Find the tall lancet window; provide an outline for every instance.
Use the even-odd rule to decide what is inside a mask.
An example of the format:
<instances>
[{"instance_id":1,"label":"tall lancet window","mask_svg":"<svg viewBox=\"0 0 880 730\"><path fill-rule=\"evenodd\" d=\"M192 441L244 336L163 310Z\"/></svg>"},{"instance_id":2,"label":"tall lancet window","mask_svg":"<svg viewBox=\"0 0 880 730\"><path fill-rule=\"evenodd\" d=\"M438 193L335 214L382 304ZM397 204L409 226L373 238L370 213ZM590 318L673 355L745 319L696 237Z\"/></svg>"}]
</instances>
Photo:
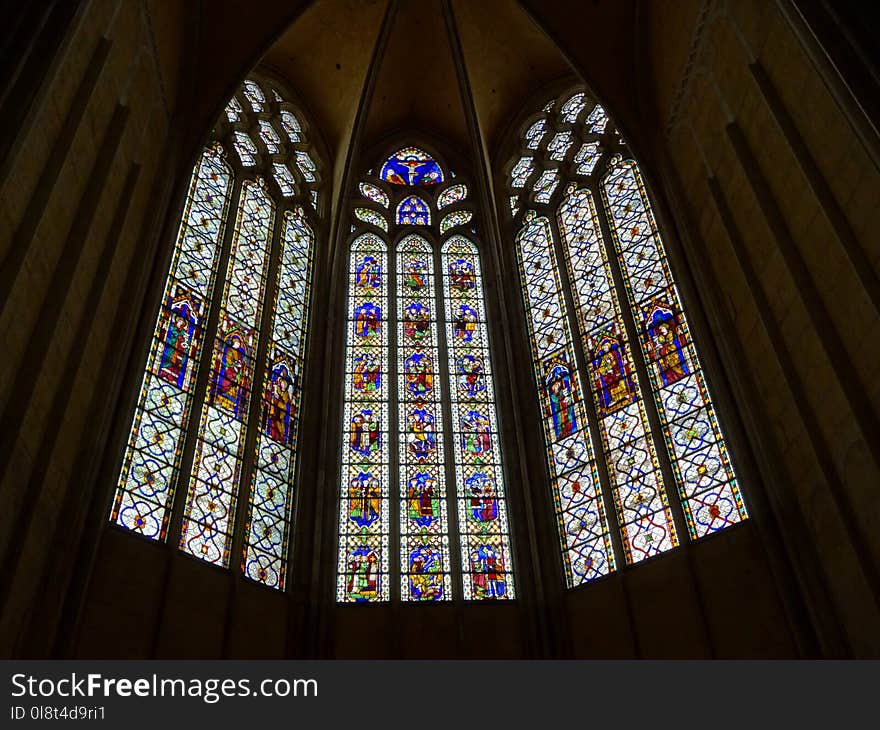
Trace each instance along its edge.
<instances>
[{"instance_id":1,"label":"tall lancet window","mask_svg":"<svg viewBox=\"0 0 880 730\"><path fill-rule=\"evenodd\" d=\"M320 185L317 157L300 114L272 81L248 78L228 104L194 170L152 338L144 377L110 517L112 522L148 538L164 542L170 535L186 554L222 567L237 566L248 578L279 590L284 587L295 496L297 437L310 302L310 285ZM304 172L302 158L310 162Z\"/></svg>"},{"instance_id":2,"label":"tall lancet window","mask_svg":"<svg viewBox=\"0 0 880 730\"><path fill-rule=\"evenodd\" d=\"M509 164L506 206L513 224L539 400L543 411L548 466L559 527L567 583L571 588L614 570L616 566L635 563L744 520L747 513L639 169L604 109L581 90L548 104L524 122L518 151Z\"/></svg>"},{"instance_id":3,"label":"tall lancet window","mask_svg":"<svg viewBox=\"0 0 880 730\"><path fill-rule=\"evenodd\" d=\"M429 154L412 146L396 151L378 167L379 176L366 175L357 187L360 195L351 207L353 230L350 236L343 422L342 426L337 597L338 602L485 600L514 598L513 566L489 336L485 311L477 229L467 227L476 217L466 181L456 178Z\"/></svg>"}]
</instances>

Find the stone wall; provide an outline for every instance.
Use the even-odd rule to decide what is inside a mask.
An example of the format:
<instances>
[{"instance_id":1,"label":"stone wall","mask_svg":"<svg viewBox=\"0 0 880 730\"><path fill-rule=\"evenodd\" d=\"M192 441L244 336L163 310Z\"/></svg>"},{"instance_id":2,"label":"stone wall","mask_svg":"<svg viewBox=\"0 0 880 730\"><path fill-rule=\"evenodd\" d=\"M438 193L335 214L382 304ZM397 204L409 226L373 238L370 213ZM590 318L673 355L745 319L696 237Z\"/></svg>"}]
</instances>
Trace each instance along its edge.
<instances>
[{"instance_id":1,"label":"stone wall","mask_svg":"<svg viewBox=\"0 0 880 730\"><path fill-rule=\"evenodd\" d=\"M464 630L444 612L398 613L375 607L381 630L350 620L321 647L304 634L309 569L316 569L307 552L297 555L298 587L289 595L276 595L212 568L180 559L169 574L168 545L155 545L107 527L105 514L137 391L147 341L194 155L225 96L301 9L302 3L266 2L266 24L243 29L239 45L229 45L230 20L247 4L231 0L208 4L121 0L87 0L70 13L59 3L9 19L25 47L3 80L2 122L7 141L0 148L0 492L0 654L7 656L289 656L304 652L328 655L621 656L880 655L880 539L869 523L878 504L880 321L880 241L870 233L880 194L876 134L833 63L809 32L791 0L727 0L633 3L634 28L616 29L603 47L621 67L603 77L595 48L582 42L569 2L522 3L609 108L642 162L669 248L738 465L752 520L691 549L564 595L548 574L546 592L521 611L505 607L475 609ZM554 545L554 527L535 513L540 546ZM534 640L533 624L551 626Z\"/></svg>"}]
</instances>

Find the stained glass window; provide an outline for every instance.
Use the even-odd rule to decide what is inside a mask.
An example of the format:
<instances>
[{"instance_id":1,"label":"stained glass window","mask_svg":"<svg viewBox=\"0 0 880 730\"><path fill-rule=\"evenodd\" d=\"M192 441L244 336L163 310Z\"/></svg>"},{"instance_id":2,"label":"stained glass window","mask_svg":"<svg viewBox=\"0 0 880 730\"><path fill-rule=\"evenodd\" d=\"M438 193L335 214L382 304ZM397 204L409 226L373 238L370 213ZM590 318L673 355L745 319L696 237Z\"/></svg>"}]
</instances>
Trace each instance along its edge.
<instances>
[{"instance_id":1,"label":"stained glass window","mask_svg":"<svg viewBox=\"0 0 880 730\"><path fill-rule=\"evenodd\" d=\"M300 142L302 139L302 130L300 125L294 114L291 112L283 109L280 113L280 117L283 127L291 142Z\"/></svg>"},{"instance_id":2,"label":"stained glass window","mask_svg":"<svg viewBox=\"0 0 880 730\"><path fill-rule=\"evenodd\" d=\"M554 134L546 148L515 161L507 181L512 214L532 200L549 208L543 217L527 210L516 240L539 398L543 411L548 464L559 522L563 557L568 586L575 586L615 569L615 565L635 563L674 548L684 538L697 539L747 518L740 490L637 164L618 154L609 160L595 135L609 133L623 143L603 107L578 90L560 107L544 106L542 134ZM573 168L555 169L554 164L564 160L574 144ZM539 166L543 171L530 190L523 188ZM603 494L613 501L613 508L602 508ZM587 111L583 123L572 126ZM521 143L530 143L527 131ZM590 442L591 430L599 441Z\"/></svg>"},{"instance_id":3,"label":"stained glass window","mask_svg":"<svg viewBox=\"0 0 880 730\"><path fill-rule=\"evenodd\" d=\"M567 582L570 588L614 570L615 562L585 409L581 375L575 359L574 344L561 285L550 223L546 218L531 214L517 236L516 244L523 292L531 340L534 371L542 409L544 434L547 445L547 458L563 552L563 560Z\"/></svg>"},{"instance_id":4,"label":"stained glass window","mask_svg":"<svg viewBox=\"0 0 880 730\"><path fill-rule=\"evenodd\" d=\"M450 600L451 587L446 485L444 456L446 447L443 430L442 391L438 367L439 362L435 282L432 250L427 241L418 235L409 235L399 242L397 256L397 328L399 460L401 596L404 600L423 601Z\"/></svg>"},{"instance_id":5,"label":"stained glass window","mask_svg":"<svg viewBox=\"0 0 880 730\"><path fill-rule=\"evenodd\" d=\"M587 105L585 92L575 94L564 103L560 110L563 122L571 123L575 122L579 114Z\"/></svg>"},{"instance_id":6,"label":"stained glass window","mask_svg":"<svg viewBox=\"0 0 880 730\"><path fill-rule=\"evenodd\" d=\"M587 142L582 144L575 156L574 162L578 164L577 169L578 174L585 175L591 175L601 155L601 148L597 142Z\"/></svg>"},{"instance_id":7,"label":"stained glass window","mask_svg":"<svg viewBox=\"0 0 880 730\"><path fill-rule=\"evenodd\" d=\"M546 119L540 119L531 125L525 134L526 146L530 149L537 149L545 135L546 123Z\"/></svg>"},{"instance_id":8,"label":"stained glass window","mask_svg":"<svg viewBox=\"0 0 880 730\"><path fill-rule=\"evenodd\" d=\"M357 238L350 247L348 315L346 333L345 399L343 421L342 467L337 580L337 600L343 602L368 602L389 600L388 578L390 553L389 414L389 369L387 255L385 243L376 235L368 233Z\"/></svg>"},{"instance_id":9,"label":"stained glass window","mask_svg":"<svg viewBox=\"0 0 880 730\"><path fill-rule=\"evenodd\" d=\"M283 213L280 262L267 350L267 365L263 379L259 429L246 526L246 536L241 569L249 578L276 588L283 588L294 497L292 488L295 472L297 436L302 388L304 345L308 322L312 257L314 235L300 209Z\"/></svg>"},{"instance_id":10,"label":"stained glass window","mask_svg":"<svg viewBox=\"0 0 880 730\"><path fill-rule=\"evenodd\" d=\"M472 219L473 215L471 211L454 211L444 216L440 223L440 232L442 236L444 234L449 230L454 227L466 224Z\"/></svg>"},{"instance_id":11,"label":"stained glass window","mask_svg":"<svg viewBox=\"0 0 880 730\"><path fill-rule=\"evenodd\" d=\"M601 187L612 229L614 244L626 282L627 297L640 334L642 351L647 364L652 389L663 425L669 458L673 466L691 537L697 538L745 519L747 514L675 284L669 269L664 247L635 161L613 160Z\"/></svg>"},{"instance_id":12,"label":"stained glass window","mask_svg":"<svg viewBox=\"0 0 880 730\"><path fill-rule=\"evenodd\" d=\"M243 165L249 167L256 165L256 156L258 153L257 149L250 137L244 133L236 131L234 134L234 147Z\"/></svg>"},{"instance_id":13,"label":"stained glass window","mask_svg":"<svg viewBox=\"0 0 880 730\"><path fill-rule=\"evenodd\" d=\"M387 232L388 230L388 223L384 216L383 216L377 212L366 208L358 207L354 209L355 217L365 222L373 225Z\"/></svg>"},{"instance_id":14,"label":"stained glass window","mask_svg":"<svg viewBox=\"0 0 880 730\"><path fill-rule=\"evenodd\" d=\"M437 203L438 210L465 199L467 196L467 187L463 184L455 184L444 191L438 196Z\"/></svg>"},{"instance_id":15,"label":"stained glass window","mask_svg":"<svg viewBox=\"0 0 880 730\"><path fill-rule=\"evenodd\" d=\"M110 520L155 540L174 539L182 551L223 568L235 564L248 578L277 589L284 587L291 527L297 437L314 235L312 226L297 199L299 191L290 167L296 160L282 156L279 97L260 81L248 79L239 91L248 104L231 99L213 130L214 138L196 165L178 234ZM240 128L255 129L273 157L270 161L259 155L256 143ZM236 531L242 551L234 561L230 555ZM233 169L237 155L247 172ZM236 520L240 500L247 512ZM304 135L298 144L310 147Z\"/></svg>"},{"instance_id":16,"label":"stained glass window","mask_svg":"<svg viewBox=\"0 0 880 730\"><path fill-rule=\"evenodd\" d=\"M442 248L435 241L457 227L473 223L474 210L452 209L436 222L431 214L432 191L412 189L428 184L423 178L437 163L410 146L383 163L378 179L368 172L357 186L362 195L385 206L391 202L380 186L382 180L405 188L391 193L398 202L392 222L378 226L394 240L403 233L390 258L379 231L357 235L351 246L340 489L339 532L336 600L342 603L394 601L505 600L514 597L512 554L501 448L477 243L460 235L451 235ZM468 196L467 181L457 182L435 194L438 208L456 205ZM352 218L366 221L379 212L355 206ZM424 235L400 228L414 225L425 227ZM451 175L437 165L437 180Z\"/></svg>"},{"instance_id":17,"label":"stained glass window","mask_svg":"<svg viewBox=\"0 0 880 730\"><path fill-rule=\"evenodd\" d=\"M362 195L372 201L386 208L389 207L390 201L387 194L377 186L365 182L359 183L359 189Z\"/></svg>"},{"instance_id":18,"label":"stained glass window","mask_svg":"<svg viewBox=\"0 0 880 730\"><path fill-rule=\"evenodd\" d=\"M289 197L294 195L296 191L295 180L289 168L285 164L276 162L273 165L273 175L282 192L285 197Z\"/></svg>"},{"instance_id":19,"label":"stained glass window","mask_svg":"<svg viewBox=\"0 0 880 730\"><path fill-rule=\"evenodd\" d=\"M465 600L510 599L516 597L513 581L507 505L504 483L492 367L483 296L483 286L479 254L475 245L464 236L453 236L442 247L444 297L451 391L455 468L464 592Z\"/></svg>"},{"instance_id":20,"label":"stained glass window","mask_svg":"<svg viewBox=\"0 0 880 730\"><path fill-rule=\"evenodd\" d=\"M586 119L584 123L587 127L589 132L598 134L603 132L608 121L608 118L602 106L597 104Z\"/></svg>"},{"instance_id":21,"label":"stained glass window","mask_svg":"<svg viewBox=\"0 0 880 730\"><path fill-rule=\"evenodd\" d=\"M573 132L565 130L556 134L548 145L547 150L550 154L550 159L559 161L563 160L566 153L569 148L573 143Z\"/></svg>"},{"instance_id":22,"label":"stained glass window","mask_svg":"<svg viewBox=\"0 0 880 730\"><path fill-rule=\"evenodd\" d=\"M238 121L243 113L243 110L238 100L233 96L225 108L225 112L228 120L230 123L234 123Z\"/></svg>"},{"instance_id":23,"label":"stained glass window","mask_svg":"<svg viewBox=\"0 0 880 730\"><path fill-rule=\"evenodd\" d=\"M512 186L518 188L522 187L535 168L535 163L532 157L525 156L520 158L511 171L512 182Z\"/></svg>"},{"instance_id":24,"label":"stained glass window","mask_svg":"<svg viewBox=\"0 0 880 730\"><path fill-rule=\"evenodd\" d=\"M152 539L164 540L178 475L185 434L191 415L196 373L204 342L204 329L215 280L232 185L232 171L226 163L218 146L204 151L194 171L155 328L149 356L111 515L112 521Z\"/></svg>"},{"instance_id":25,"label":"stained glass window","mask_svg":"<svg viewBox=\"0 0 880 730\"><path fill-rule=\"evenodd\" d=\"M545 170L536 182L533 187L536 201L542 203L548 203L559 182L559 175L557 170L550 170Z\"/></svg>"},{"instance_id":26,"label":"stained glass window","mask_svg":"<svg viewBox=\"0 0 880 730\"><path fill-rule=\"evenodd\" d=\"M407 197L400 202L397 209L397 225L423 225L427 226L431 224L431 219L430 210L427 203L418 196L413 195Z\"/></svg>"},{"instance_id":27,"label":"stained glass window","mask_svg":"<svg viewBox=\"0 0 880 730\"><path fill-rule=\"evenodd\" d=\"M280 152L280 145L281 139L274 127L267 120L259 119L259 133L269 152L273 154Z\"/></svg>"},{"instance_id":28,"label":"stained glass window","mask_svg":"<svg viewBox=\"0 0 880 730\"><path fill-rule=\"evenodd\" d=\"M215 339L209 378L180 538L180 549L209 562L227 567L243 456L264 292L268 270L274 206L260 183L245 179L243 184L227 273L225 290L221 299L220 323Z\"/></svg>"},{"instance_id":29,"label":"stained glass window","mask_svg":"<svg viewBox=\"0 0 880 730\"><path fill-rule=\"evenodd\" d=\"M265 95L257 83L251 80L246 80L244 83L244 95L248 100L254 112L260 112L264 110L264 105L266 101Z\"/></svg>"},{"instance_id":30,"label":"stained glass window","mask_svg":"<svg viewBox=\"0 0 880 730\"><path fill-rule=\"evenodd\" d=\"M677 540L674 526L665 495L664 481L659 467L622 317L605 251L592 194L586 190L573 193L560 204L557 215L569 279L573 286L577 314L610 481L618 509L624 548L628 562L636 562L673 547Z\"/></svg>"},{"instance_id":31,"label":"stained glass window","mask_svg":"<svg viewBox=\"0 0 880 730\"><path fill-rule=\"evenodd\" d=\"M393 184L411 186L430 186L444 182L443 171L430 155L415 147L406 147L393 154L383 165L379 174L380 179Z\"/></svg>"},{"instance_id":32,"label":"stained glass window","mask_svg":"<svg viewBox=\"0 0 880 730\"><path fill-rule=\"evenodd\" d=\"M315 173L317 169L314 162L308 153L303 151L296 151L296 163L302 174L304 179L308 182L313 182L316 180Z\"/></svg>"}]
</instances>

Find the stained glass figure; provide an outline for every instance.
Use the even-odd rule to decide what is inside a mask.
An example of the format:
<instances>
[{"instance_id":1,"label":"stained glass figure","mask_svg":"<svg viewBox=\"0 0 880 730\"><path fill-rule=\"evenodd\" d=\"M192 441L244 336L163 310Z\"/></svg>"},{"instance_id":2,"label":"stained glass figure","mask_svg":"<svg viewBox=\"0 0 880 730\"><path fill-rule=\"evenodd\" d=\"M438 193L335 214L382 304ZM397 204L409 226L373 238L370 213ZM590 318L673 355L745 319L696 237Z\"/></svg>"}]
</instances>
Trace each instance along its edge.
<instances>
[{"instance_id":1,"label":"stained glass figure","mask_svg":"<svg viewBox=\"0 0 880 730\"><path fill-rule=\"evenodd\" d=\"M154 331L153 340L111 513L111 521L152 539L164 540L179 473L184 436L191 418L194 382L204 343L204 328L209 303L212 297L232 185L232 172L218 146L204 151L194 170Z\"/></svg>"},{"instance_id":2,"label":"stained glass figure","mask_svg":"<svg viewBox=\"0 0 880 730\"><path fill-rule=\"evenodd\" d=\"M617 158L611 162L609 171L602 181L603 200L612 225L613 241L625 280L627 297L641 336L641 348L648 367L652 390L663 425L669 458L672 463L691 538L697 538L746 519L747 514L697 354L638 167L634 161Z\"/></svg>"},{"instance_id":3,"label":"stained glass figure","mask_svg":"<svg viewBox=\"0 0 880 730\"><path fill-rule=\"evenodd\" d=\"M396 219L398 225L420 225L429 226L431 223L430 209L427 203L416 195L412 195L403 199L399 204L397 210Z\"/></svg>"},{"instance_id":4,"label":"stained glass figure","mask_svg":"<svg viewBox=\"0 0 880 730\"><path fill-rule=\"evenodd\" d=\"M495 395L485 311L479 253L475 245L464 236L451 236L442 248L443 282L451 408L454 436L452 447L454 455L464 593L465 600L500 600L515 598L515 592L502 459L495 403Z\"/></svg>"},{"instance_id":5,"label":"stained glass figure","mask_svg":"<svg viewBox=\"0 0 880 730\"><path fill-rule=\"evenodd\" d=\"M351 244L343 424L342 473L340 488L339 533L336 599L341 602L364 602L387 601L390 593L388 578L390 559L390 520L388 367L389 361L387 322L388 297L386 245L376 234L364 233Z\"/></svg>"},{"instance_id":6,"label":"stained glass figure","mask_svg":"<svg viewBox=\"0 0 880 730\"><path fill-rule=\"evenodd\" d=\"M363 196L385 208L389 207L390 201L388 196L385 192L375 185L365 182L359 183L359 190Z\"/></svg>"},{"instance_id":7,"label":"stained glass figure","mask_svg":"<svg viewBox=\"0 0 880 730\"><path fill-rule=\"evenodd\" d=\"M467 187L463 184L455 184L448 188L439 195L437 201L437 207L440 209L461 201L467 197Z\"/></svg>"},{"instance_id":8,"label":"stained glass figure","mask_svg":"<svg viewBox=\"0 0 880 730\"><path fill-rule=\"evenodd\" d=\"M256 157L258 151L252 140L246 133L235 131L233 145L243 165L250 168L256 164Z\"/></svg>"},{"instance_id":9,"label":"stained glass figure","mask_svg":"<svg viewBox=\"0 0 880 730\"><path fill-rule=\"evenodd\" d=\"M287 110L281 110L280 115L282 125L290 141L294 143L301 142L303 137L302 128L294 114Z\"/></svg>"},{"instance_id":10,"label":"stained glass figure","mask_svg":"<svg viewBox=\"0 0 880 730\"><path fill-rule=\"evenodd\" d=\"M569 280L574 292L578 322L593 384L593 395L608 472L618 509L618 522L621 527L624 550L628 562L637 562L674 547L678 541L666 497L664 480L660 470L632 358L592 195L588 190L572 190L559 206L557 215Z\"/></svg>"},{"instance_id":11,"label":"stained glass figure","mask_svg":"<svg viewBox=\"0 0 880 730\"><path fill-rule=\"evenodd\" d=\"M533 123L528 129L524 136L527 148L534 150L538 148L546 133L546 120L542 118Z\"/></svg>"},{"instance_id":12,"label":"stained glass figure","mask_svg":"<svg viewBox=\"0 0 880 730\"><path fill-rule=\"evenodd\" d=\"M432 157L420 149L413 147L406 147L394 153L383 165L379 175L380 179L393 184L409 186L430 186L444 182L443 171Z\"/></svg>"},{"instance_id":13,"label":"stained glass figure","mask_svg":"<svg viewBox=\"0 0 880 730\"><path fill-rule=\"evenodd\" d=\"M373 210L361 207L354 208L354 214L356 218L379 228L387 232L388 230L388 223L384 216Z\"/></svg>"},{"instance_id":14,"label":"stained glass figure","mask_svg":"<svg viewBox=\"0 0 880 730\"><path fill-rule=\"evenodd\" d=\"M517 188L523 187L526 181L535 169L535 162L533 157L525 156L520 158L511 171L511 183L512 187Z\"/></svg>"},{"instance_id":15,"label":"stained glass figure","mask_svg":"<svg viewBox=\"0 0 880 730\"><path fill-rule=\"evenodd\" d=\"M544 171L535 183L533 187L535 201L541 203L548 203L554 191L559 183L559 174L557 170L553 169L549 169Z\"/></svg>"},{"instance_id":16,"label":"stained glass figure","mask_svg":"<svg viewBox=\"0 0 880 730\"><path fill-rule=\"evenodd\" d=\"M414 601L439 601L451 599L450 561L445 470L445 449L442 412L442 390L437 368L439 362L433 254L430 245L424 238L414 234L403 238L397 248L397 302L398 418L399 430L400 554L401 598Z\"/></svg>"},{"instance_id":17,"label":"stained glass figure","mask_svg":"<svg viewBox=\"0 0 880 730\"><path fill-rule=\"evenodd\" d=\"M211 368L195 451L193 471L187 496L179 543L182 550L203 560L226 567L228 563L245 441L256 350L260 334L259 327L268 269L274 207L261 182L244 180L223 295L221 299L220 322L214 344Z\"/></svg>"},{"instance_id":18,"label":"stained glass figure","mask_svg":"<svg viewBox=\"0 0 880 730\"><path fill-rule=\"evenodd\" d=\"M273 168L273 176L282 192L285 197L291 197L296 193L295 180L289 168L283 163L274 162L272 166Z\"/></svg>"},{"instance_id":19,"label":"stained glass figure","mask_svg":"<svg viewBox=\"0 0 880 730\"><path fill-rule=\"evenodd\" d=\"M243 92L254 112L260 112L264 111L264 105L266 102L265 96L257 83L249 79L244 81L244 85Z\"/></svg>"},{"instance_id":20,"label":"stained glass figure","mask_svg":"<svg viewBox=\"0 0 880 730\"><path fill-rule=\"evenodd\" d=\"M445 234L449 230L457 226L464 225L471 221L473 217L472 211L459 210L461 211L454 211L443 217L440 223L440 231L441 235Z\"/></svg>"},{"instance_id":21,"label":"stained glass figure","mask_svg":"<svg viewBox=\"0 0 880 730\"><path fill-rule=\"evenodd\" d=\"M548 463L561 542L567 584L571 588L615 570L615 561L590 433L588 429L580 374L575 359L573 341L560 280L551 227L548 219L530 212L517 236L516 243L524 299L531 338L535 378L544 416L543 421Z\"/></svg>"},{"instance_id":22,"label":"stained glass figure","mask_svg":"<svg viewBox=\"0 0 880 730\"><path fill-rule=\"evenodd\" d=\"M296 448L302 390L302 376L309 311L311 270L314 244L314 235L303 215L302 208L283 213L280 259L267 352L268 359L262 386L261 419L258 434L241 569L247 577L274 588L284 589L294 497L293 486L296 467Z\"/></svg>"},{"instance_id":23,"label":"stained glass figure","mask_svg":"<svg viewBox=\"0 0 880 730\"><path fill-rule=\"evenodd\" d=\"M259 133L261 138L265 144L270 154L275 154L280 152L280 147L281 139L277 132L271 124L271 123L264 119L259 119Z\"/></svg>"}]
</instances>

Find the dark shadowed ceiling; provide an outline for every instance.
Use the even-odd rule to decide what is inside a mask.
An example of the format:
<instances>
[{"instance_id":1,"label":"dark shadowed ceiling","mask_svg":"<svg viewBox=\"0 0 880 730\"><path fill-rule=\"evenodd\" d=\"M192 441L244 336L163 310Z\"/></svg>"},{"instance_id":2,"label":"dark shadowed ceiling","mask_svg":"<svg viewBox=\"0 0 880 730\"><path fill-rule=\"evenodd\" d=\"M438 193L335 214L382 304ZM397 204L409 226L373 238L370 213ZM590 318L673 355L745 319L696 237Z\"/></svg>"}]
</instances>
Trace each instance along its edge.
<instances>
[{"instance_id":1,"label":"dark shadowed ceiling","mask_svg":"<svg viewBox=\"0 0 880 730\"><path fill-rule=\"evenodd\" d=\"M194 149L246 72L261 64L287 81L326 141L338 181L384 19L391 18L387 44L378 58L373 93L364 117L360 149L370 149L378 141L400 130L416 130L445 142L466 155L472 150L456 67L456 52L448 37L449 14L454 18L483 144L494 155L511 124L527 110L525 105L567 81L581 77L608 109L635 148L650 148L672 103L700 7L700 0L313 0L216 0L188 3L148 0L148 6L160 33L156 33L160 62L170 68L179 63L187 70L181 85L166 92L177 99L179 114L193 121L182 142ZM640 59L654 57L652 68L644 68Z\"/></svg>"}]
</instances>

